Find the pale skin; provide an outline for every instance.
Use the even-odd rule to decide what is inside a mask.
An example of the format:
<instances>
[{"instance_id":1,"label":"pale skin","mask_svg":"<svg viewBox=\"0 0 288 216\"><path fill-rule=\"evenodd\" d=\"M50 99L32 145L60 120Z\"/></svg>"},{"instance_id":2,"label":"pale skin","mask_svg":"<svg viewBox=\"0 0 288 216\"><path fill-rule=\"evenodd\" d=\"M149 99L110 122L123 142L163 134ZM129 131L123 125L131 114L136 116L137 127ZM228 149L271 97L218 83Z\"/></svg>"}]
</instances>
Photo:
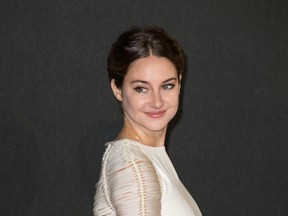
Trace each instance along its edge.
<instances>
[{"instance_id":1,"label":"pale skin","mask_svg":"<svg viewBox=\"0 0 288 216\"><path fill-rule=\"evenodd\" d=\"M124 79L122 88L117 88L114 79L111 80L111 88L117 100L121 101L124 117L124 122L123 127L118 136L117 139L129 139L140 142L145 145L157 147L164 146L167 126L170 121L175 115L178 109L179 97L181 85L181 76L178 76L176 68L171 61L166 58L150 55L150 56L136 60L131 64L127 73Z\"/></svg>"}]
</instances>

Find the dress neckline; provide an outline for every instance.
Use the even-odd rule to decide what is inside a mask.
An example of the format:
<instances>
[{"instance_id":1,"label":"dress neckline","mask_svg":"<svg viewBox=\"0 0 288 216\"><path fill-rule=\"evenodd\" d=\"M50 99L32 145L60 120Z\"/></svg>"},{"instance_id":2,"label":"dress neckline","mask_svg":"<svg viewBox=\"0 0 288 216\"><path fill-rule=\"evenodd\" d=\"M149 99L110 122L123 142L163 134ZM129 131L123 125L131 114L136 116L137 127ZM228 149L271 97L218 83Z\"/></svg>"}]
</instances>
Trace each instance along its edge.
<instances>
[{"instance_id":1,"label":"dress neckline","mask_svg":"<svg viewBox=\"0 0 288 216\"><path fill-rule=\"evenodd\" d=\"M122 139L118 139L114 140L114 143L121 142L132 144L137 145L143 148L152 149L165 149L165 146L152 146L146 145L138 141L133 140L126 138Z\"/></svg>"}]
</instances>

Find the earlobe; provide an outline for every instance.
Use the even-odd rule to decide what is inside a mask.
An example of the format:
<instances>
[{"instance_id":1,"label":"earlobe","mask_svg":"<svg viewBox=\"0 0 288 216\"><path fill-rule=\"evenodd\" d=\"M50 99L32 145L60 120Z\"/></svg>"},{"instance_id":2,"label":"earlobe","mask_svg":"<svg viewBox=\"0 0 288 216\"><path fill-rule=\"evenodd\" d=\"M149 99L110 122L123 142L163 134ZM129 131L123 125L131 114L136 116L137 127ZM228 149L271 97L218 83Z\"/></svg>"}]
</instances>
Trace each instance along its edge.
<instances>
[{"instance_id":1,"label":"earlobe","mask_svg":"<svg viewBox=\"0 0 288 216\"><path fill-rule=\"evenodd\" d=\"M113 91L113 93L117 100L122 101L122 93L121 89L117 87L115 83L115 79L112 79L110 83L112 91Z\"/></svg>"}]
</instances>

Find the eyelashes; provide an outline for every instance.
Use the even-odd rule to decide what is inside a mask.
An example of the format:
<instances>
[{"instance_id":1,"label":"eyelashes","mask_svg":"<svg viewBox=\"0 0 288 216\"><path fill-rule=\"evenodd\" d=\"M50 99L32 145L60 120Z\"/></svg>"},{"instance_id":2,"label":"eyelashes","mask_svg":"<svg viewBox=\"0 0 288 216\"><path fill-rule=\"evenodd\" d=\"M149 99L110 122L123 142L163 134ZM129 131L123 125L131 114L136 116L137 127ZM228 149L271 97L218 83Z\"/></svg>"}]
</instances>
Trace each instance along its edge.
<instances>
[{"instance_id":1,"label":"eyelashes","mask_svg":"<svg viewBox=\"0 0 288 216\"><path fill-rule=\"evenodd\" d=\"M145 93L149 91L149 88L141 86L137 86L133 89L137 92L140 93ZM175 86L176 85L172 83L168 83L161 86L162 91L163 90L170 90L174 88Z\"/></svg>"},{"instance_id":2,"label":"eyelashes","mask_svg":"<svg viewBox=\"0 0 288 216\"><path fill-rule=\"evenodd\" d=\"M146 93L148 91L147 88L138 86L134 88L135 91L139 93Z\"/></svg>"},{"instance_id":3,"label":"eyelashes","mask_svg":"<svg viewBox=\"0 0 288 216\"><path fill-rule=\"evenodd\" d=\"M173 89L175 86L175 84L169 83L168 84L164 84L162 87L162 89L167 90Z\"/></svg>"}]
</instances>

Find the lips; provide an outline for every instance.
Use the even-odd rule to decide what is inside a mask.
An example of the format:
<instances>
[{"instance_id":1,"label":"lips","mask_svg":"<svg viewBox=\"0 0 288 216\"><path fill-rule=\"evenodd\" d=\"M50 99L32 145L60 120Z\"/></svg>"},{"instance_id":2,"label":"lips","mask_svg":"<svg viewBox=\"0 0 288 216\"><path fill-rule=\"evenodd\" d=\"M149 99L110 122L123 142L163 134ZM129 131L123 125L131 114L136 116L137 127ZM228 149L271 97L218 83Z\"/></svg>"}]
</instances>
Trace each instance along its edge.
<instances>
[{"instance_id":1,"label":"lips","mask_svg":"<svg viewBox=\"0 0 288 216\"><path fill-rule=\"evenodd\" d=\"M152 118L160 118L164 115L166 111L153 111L151 112L145 112L146 115Z\"/></svg>"}]
</instances>

